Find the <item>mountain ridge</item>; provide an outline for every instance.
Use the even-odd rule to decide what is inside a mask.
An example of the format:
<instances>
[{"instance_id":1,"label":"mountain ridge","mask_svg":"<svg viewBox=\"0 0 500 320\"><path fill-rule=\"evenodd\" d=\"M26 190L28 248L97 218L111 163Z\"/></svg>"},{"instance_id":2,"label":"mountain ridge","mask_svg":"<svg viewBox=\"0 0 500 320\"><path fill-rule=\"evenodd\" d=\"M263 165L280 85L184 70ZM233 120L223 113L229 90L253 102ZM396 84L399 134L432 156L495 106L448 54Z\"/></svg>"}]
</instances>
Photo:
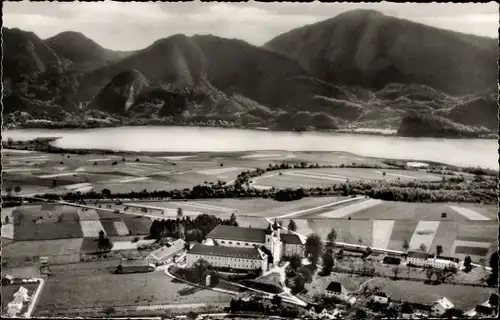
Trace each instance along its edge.
<instances>
[{"instance_id":1,"label":"mountain ridge","mask_svg":"<svg viewBox=\"0 0 500 320\"><path fill-rule=\"evenodd\" d=\"M5 37L10 46L4 47L11 65L3 80L6 91L6 111L12 114L6 124L16 126L23 125L26 115L14 112L20 111L60 123L69 122L86 126L88 116L103 118L102 125L146 123L203 125L208 123L247 127L266 127L283 130L324 130L353 127L383 127L398 128L404 119L414 112L429 115L418 120L441 124L448 126L470 126L472 134L485 131L473 128L485 127L493 131L496 127L496 92L487 86L476 89L467 88L466 93L450 93L422 81L428 78L443 86L441 71L427 70L425 66L399 65L406 57L406 51L400 52L393 39L403 37L387 30L387 26L402 19L390 18L378 12L355 10L309 26L298 28L277 37L262 47L254 46L242 40L206 35L189 36L177 34L157 40L144 49L131 52L118 52L106 49L80 33L70 31L42 40L34 34L8 30ZM269 47L274 40L287 38L289 34L309 34L306 40L286 40L292 44L298 44L298 49L284 52ZM311 43L320 56L315 61L310 55L294 56ZM484 40L474 38L463 45L474 52L484 47ZM422 54L432 58L442 51L444 46L439 46L436 54L429 45ZM357 41L347 41L344 35L353 29ZM492 65L488 58L478 62L479 69ZM332 66L343 65L338 76L330 72ZM449 38L449 32L444 30L427 37L439 39L441 32ZM337 29L331 38L323 39L329 32L331 24ZM401 24L414 32L415 22ZM453 71L448 69L443 73L453 79ZM487 46L485 53L478 54L479 58L491 53ZM415 46L415 38L407 37L411 45ZM332 64L325 64L326 56ZM107 118L119 120L103 121ZM487 73L483 80L491 76ZM412 120L405 123L418 123Z\"/></svg>"}]
</instances>

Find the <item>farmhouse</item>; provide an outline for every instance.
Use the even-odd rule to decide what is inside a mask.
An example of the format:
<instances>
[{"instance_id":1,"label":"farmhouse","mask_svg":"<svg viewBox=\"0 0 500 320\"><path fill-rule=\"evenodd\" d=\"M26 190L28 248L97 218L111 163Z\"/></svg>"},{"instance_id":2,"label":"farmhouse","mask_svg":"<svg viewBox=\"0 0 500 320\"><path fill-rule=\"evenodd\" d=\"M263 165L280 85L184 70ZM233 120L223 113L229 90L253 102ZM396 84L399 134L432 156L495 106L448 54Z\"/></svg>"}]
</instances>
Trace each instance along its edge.
<instances>
[{"instance_id":1,"label":"farmhouse","mask_svg":"<svg viewBox=\"0 0 500 320\"><path fill-rule=\"evenodd\" d=\"M223 268L229 268L243 270L258 270L267 271L267 255L259 249L254 247L236 247L216 245L212 246L197 244L196 243L187 254L186 261L187 268L193 266L196 261L200 259L204 259L214 267Z\"/></svg>"},{"instance_id":2,"label":"farmhouse","mask_svg":"<svg viewBox=\"0 0 500 320\"><path fill-rule=\"evenodd\" d=\"M341 283L333 281L327 287L325 292L326 296L331 297L335 297L339 298L343 300L348 300L349 298L349 293Z\"/></svg>"},{"instance_id":3,"label":"farmhouse","mask_svg":"<svg viewBox=\"0 0 500 320\"><path fill-rule=\"evenodd\" d=\"M450 268L455 267L453 268L458 268L459 264L459 259L457 258L441 256L437 257L431 254L423 252L413 251L409 251L407 255L407 263L419 267L427 267L441 269Z\"/></svg>"},{"instance_id":4,"label":"farmhouse","mask_svg":"<svg viewBox=\"0 0 500 320\"><path fill-rule=\"evenodd\" d=\"M300 256L304 256L304 250L305 248L303 243L299 236L295 234L289 233L285 233L287 234L281 234L281 240L283 244L283 256L289 257L295 254L299 255Z\"/></svg>"},{"instance_id":5,"label":"farmhouse","mask_svg":"<svg viewBox=\"0 0 500 320\"><path fill-rule=\"evenodd\" d=\"M160 265L169 263L175 260L176 255L183 251L185 247L186 243L183 239L178 239L150 253L146 258L149 262L156 265Z\"/></svg>"},{"instance_id":6,"label":"farmhouse","mask_svg":"<svg viewBox=\"0 0 500 320\"><path fill-rule=\"evenodd\" d=\"M269 224L267 229L247 228L223 225L219 225L212 230L207 236L207 243L212 243L216 246L239 248L245 249L248 248L262 247L263 246L271 253L275 264L281 260L283 243L282 243L280 235L280 225L275 221L273 225Z\"/></svg>"},{"instance_id":7,"label":"farmhouse","mask_svg":"<svg viewBox=\"0 0 500 320\"><path fill-rule=\"evenodd\" d=\"M389 304L389 297L383 292L378 292L373 295L372 300L374 303L385 304Z\"/></svg>"},{"instance_id":8,"label":"farmhouse","mask_svg":"<svg viewBox=\"0 0 500 320\"><path fill-rule=\"evenodd\" d=\"M137 260L122 260L119 266L117 266L116 272L119 273L138 273L151 272L155 270L155 266L145 259L139 259Z\"/></svg>"},{"instance_id":9,"label":"farmhouse","mask_svg":"<svg viewBox=\"0 0 500 320\"><path fill-rule=\"evenodd\" d=\"M438 257L428 258L425 263L425 266L439 269L443 269L452 267L454 268L458 268L459 264L459 259L457 258L440 256Z\"/></svg>"},{"instance_id":10,"label":"farmhouse","mask_svg":"<svg viewBox=\"0 0 500 320\"><path fill-rule=\"evenodd\" d=\"M475 314L477 317L484 318L493 318L495 315L496 317L497 310L491 306L481 305L477 305L475 309Z\"/></svg>"},{"instance_id":11,"label":"farmhouse","mask_svg":"<svg viewBox=\"0 0 500 320\"><path fill-rule=\"evenodd\" d=\"M21 286L18 291L14 293L14 301L17 303L22 303L29 300L28 291L27 289Z\"/></svg>"},{"instance_id":12,"label":"farmhouse","mask_svg":"<svg viewBox=\"0 0 500 320\"><path fill-rule=\"evenodd\" d=\"M409 251L407 254L407 263L413 265L421 267L425 267L425 263L428 257L428 254L424 252L414 251Z\"/></svg>"},{"instance_id":13,"label":"farmhouse","mask_svg":"<svg viewBox=\"0 0 500 320\"><path fill-rule=\"evenodd\" d=\"M446 313L446 311L453 309L454 307L453 303L450 301L445 297L444 297L439 300L435 301L431 308L431 314L433 317L437 317L441 316Z\"/></svg>"}]
</instances>

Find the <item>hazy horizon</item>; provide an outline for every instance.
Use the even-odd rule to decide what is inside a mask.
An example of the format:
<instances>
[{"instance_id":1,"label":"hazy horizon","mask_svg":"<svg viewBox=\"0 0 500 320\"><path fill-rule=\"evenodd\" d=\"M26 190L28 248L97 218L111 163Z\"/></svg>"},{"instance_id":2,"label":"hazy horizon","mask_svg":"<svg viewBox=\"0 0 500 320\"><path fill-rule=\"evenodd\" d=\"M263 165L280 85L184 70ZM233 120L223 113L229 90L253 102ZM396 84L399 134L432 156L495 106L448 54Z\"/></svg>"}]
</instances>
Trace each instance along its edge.
<instances>
[{"instance_id":1,"label":"hazy horizon","mask_svg":"<svg viewBox=\"0 0 500 320\"><path fill-rule=\"evenodd\" d=\"M41 38L45 39L65 31L79 32L106 48L125 51L142 49L150 45L156 40L176 34L184 34L188 36L210 34L220 37L241 39L253 45L260 46L282 33L295 28L325 20L347 11L358 9L370 9L379 11L386 15L425 24L432 27L492 38L498 38L498 4L494 2L477 4L469 3L409 3L405 4L384 2L378 3L259 3L251 1L246 3L202 3L198 1L183 3L123 3L110 1L98 2L77 2L69 3L20 1L22 2L4 2L3 7L3 16L4 26L8 28L17 28L35 33Z\"/></svg>"}]
</instances>

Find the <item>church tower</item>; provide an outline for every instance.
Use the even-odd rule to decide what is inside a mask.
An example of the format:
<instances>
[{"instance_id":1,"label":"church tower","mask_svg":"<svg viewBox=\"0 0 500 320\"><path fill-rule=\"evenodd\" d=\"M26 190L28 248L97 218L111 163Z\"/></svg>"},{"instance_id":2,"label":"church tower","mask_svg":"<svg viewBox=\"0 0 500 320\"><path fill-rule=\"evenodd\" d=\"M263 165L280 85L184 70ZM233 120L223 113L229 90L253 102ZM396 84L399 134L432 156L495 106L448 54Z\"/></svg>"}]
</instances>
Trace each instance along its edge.
<instances>
[{"instance_id":1,"label":"church tower","mask_svg":"<svg viewBox=\"0 0 500 320\"><path fill-rule=\"evenodd\" d=\"M280 228L281 230L279 223L278 225L276 218L273 225L273 227L272 227L275 234L275 238L276 237L279 239L281 239L280 234Z\"/></svg>"},{"instance_id":2,"label":"church tower","mask_svg":"<svg viewBox=\"0 0 500 320\"><path fill-rule=\"evenodd\" d=\"M273 230L271 226L271 224L270 222L268 226L265 230L265 247L269 249L272 253L272 248L273 238L272 240L273 234Z\"/></svg>"}]
</instances>

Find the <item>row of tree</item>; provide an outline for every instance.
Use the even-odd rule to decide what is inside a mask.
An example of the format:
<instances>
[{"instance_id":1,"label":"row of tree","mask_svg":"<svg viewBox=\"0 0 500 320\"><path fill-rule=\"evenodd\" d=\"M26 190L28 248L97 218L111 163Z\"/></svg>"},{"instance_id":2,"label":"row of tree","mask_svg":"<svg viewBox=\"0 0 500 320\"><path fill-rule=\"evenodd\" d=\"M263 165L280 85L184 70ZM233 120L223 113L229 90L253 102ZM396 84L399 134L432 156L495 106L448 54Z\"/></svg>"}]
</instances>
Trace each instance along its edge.
<instances>
[{"instance_id":1,"label":"row of tree","mask_svg":"<svg viewBox=\"0 0 500 320\"><path fill-rule=\"evenodd\" d=\"M154 220L150 228L150 232L149 236L153 239L160 240L167 237L173 237L177 239L183 239L189 242L194 241L201 243L212 229L213 229L218 225L226 225L239 226L234 213L233 213L230 218L224 220L213 215L203 214L197 216L193 219L189 216L183 216L182 209L179 208L177 218L171 219Z\"/></svg>"}]
</instances>

